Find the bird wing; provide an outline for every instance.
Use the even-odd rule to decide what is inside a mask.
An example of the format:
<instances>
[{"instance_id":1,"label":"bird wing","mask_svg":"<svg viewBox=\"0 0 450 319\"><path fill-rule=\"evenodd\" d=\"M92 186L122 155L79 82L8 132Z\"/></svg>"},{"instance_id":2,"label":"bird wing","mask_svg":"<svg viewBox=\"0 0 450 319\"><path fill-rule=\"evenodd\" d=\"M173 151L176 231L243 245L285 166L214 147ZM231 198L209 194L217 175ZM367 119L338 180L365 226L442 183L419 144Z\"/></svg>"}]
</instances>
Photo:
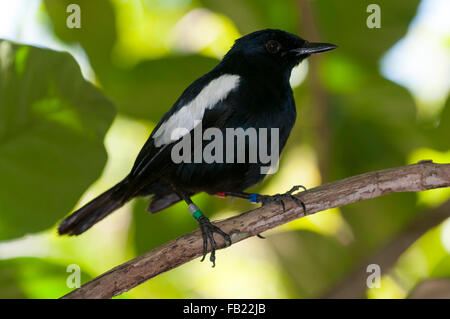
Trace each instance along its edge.
<instances>
[{"instance_id":1,"label":"bird wing","mask_svg":"<svg viewBox=\"0 0 450 319\"><path fill-rule=\"evenodd\" d=\"M196 126L201 124L203 130L209 127L221 127L226 123L226 119L233 113L234 106L230 99L231 93L239 86L240 76L229 74L215 74L211 72L202 77L197 80L186 89L174 105L162 118L151 134L138 155L131 171L128 177L135 185L131 187L135 193L143 187L162 176L176 166L171 159L171 148L186 134L177 133L177 129L183 129L190 134Z\"/></svg>"}]
</instances>

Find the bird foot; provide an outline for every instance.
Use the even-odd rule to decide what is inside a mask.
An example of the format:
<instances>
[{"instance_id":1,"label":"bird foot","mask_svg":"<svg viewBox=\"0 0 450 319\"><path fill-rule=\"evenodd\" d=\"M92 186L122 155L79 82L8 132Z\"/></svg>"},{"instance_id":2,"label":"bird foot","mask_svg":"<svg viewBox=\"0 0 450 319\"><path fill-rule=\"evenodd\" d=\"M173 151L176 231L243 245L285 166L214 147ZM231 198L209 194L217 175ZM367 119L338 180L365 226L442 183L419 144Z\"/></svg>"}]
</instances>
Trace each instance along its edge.
<instances>
[{"instance_id":1,"label":"bird foot","mask_svg":"<svg viewBox=\"0 0 450 319\"><path fill-rule=\"evenodd\" d=\"M218 227L212 224L208 218L202 215L198 220L203 239L203 256L201 260L203 262L207 254L207 250L208 242L209 241L211 248L210 256L210 260L213 264L212 267L215 267L215 251L217 246L213 234L217 233L222 236L225 240L226 245L228 246L232 244L230 236L224 232Z\"/></svg>"},{"instance_id":2,"label":"bird foot","mask_svg":"<svg viewBox=\"0 0 450 319\"><path fill-rule=\"evenodd\" d=\"M268 195L259 195L255 198L264 205L275 202L280 204L282 207L284 212L285 210L285 204L283 200L289 199L294 201L298 206L302 207L305 213L306 213L306 208L304 202L298 198L293 195L293 193L297 191L301 188L305 190L306 191L305 187L301 185L297 185L297 186L292 187L292 189L287 192L282 194Z\"/></svg>"}]
</instances>

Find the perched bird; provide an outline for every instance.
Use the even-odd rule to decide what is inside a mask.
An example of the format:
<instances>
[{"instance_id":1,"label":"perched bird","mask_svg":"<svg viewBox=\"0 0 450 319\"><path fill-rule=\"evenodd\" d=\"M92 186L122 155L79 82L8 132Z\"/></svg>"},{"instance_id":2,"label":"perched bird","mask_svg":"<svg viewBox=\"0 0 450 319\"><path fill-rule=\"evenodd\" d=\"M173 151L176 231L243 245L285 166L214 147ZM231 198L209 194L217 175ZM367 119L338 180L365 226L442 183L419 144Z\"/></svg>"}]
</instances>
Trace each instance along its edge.
<instances>
[{"instance_id":1,"label":"perched bird","mask_svg":"<svg viewBox=\"0 0 450 319\"><path fill-rule=\"evenodd\" d=\"M309 42L295 35L280 30L266 29L249 34L238 39L222 60L213 70L194 81L181 95L172 107L161 119L140 151L130 172L123 180L73 213L61 222L58 229L59 234L79 235L133 198L140 196L153 195L148 211L155 213L182 200L186 202L191 213L198 222L203 238L203 261L207 253L208 241L211 249L210 259L214 267L216 243L213 234L218 233L231 245L231 237L209 221L191 200L192 196L201 192L237 197L264 204L275 201L283 205L283 199L294 200L305 209L304 204L291 194L300 188L295 187L286 193L271 196L245 193L245 189L260 182L269 173L260 169L268 163L259 158L249 161L254 144L248 136L230 148L226 146L235 141L235 137L227 137L227 129L255 129L257 139L266 128L267 139L258 139L259 145L270 149L275 146L275 152L281 153L296 119L296 107L289 81L293 67L312 54L336 49L334 44ZM198 145L185 149L183 153L191 150L193 154L185 156L186 160L181 162L174 160L174 150L184 138L193 137L198 127L203 134L209 129L215 129L216 134L223 133L223 146L216 149L214 156L221 154L229 160L211 162L194 158ZM237 150L244 148L245 160L237 158ZM207 140L202 140L200 147L205 147Z\"/></svg>"}]
</instances>

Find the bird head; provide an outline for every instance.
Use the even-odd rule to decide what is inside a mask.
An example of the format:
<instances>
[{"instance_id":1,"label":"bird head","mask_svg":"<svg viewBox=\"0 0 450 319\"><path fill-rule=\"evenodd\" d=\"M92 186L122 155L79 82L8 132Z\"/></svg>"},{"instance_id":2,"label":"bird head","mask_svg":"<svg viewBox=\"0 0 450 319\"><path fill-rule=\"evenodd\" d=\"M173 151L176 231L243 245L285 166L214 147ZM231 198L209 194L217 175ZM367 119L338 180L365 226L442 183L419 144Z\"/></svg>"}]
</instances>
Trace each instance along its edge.
<instances>
[{"instance_id":1,"label":"bird head","mask_svg":"<svg viewBox=\"0 0 450 319\"><path fill-rule=\"evenodd\" d=\"M223 59L224 63L236 71L240 73L276 75L278 74L289 77L293 67L294 67L310 55L335 49L338 46L327 43L319 43L309 42L293 34L281 30L269 29L253 32L238 39L230 50Z\"/></svg>"}]
</instances>

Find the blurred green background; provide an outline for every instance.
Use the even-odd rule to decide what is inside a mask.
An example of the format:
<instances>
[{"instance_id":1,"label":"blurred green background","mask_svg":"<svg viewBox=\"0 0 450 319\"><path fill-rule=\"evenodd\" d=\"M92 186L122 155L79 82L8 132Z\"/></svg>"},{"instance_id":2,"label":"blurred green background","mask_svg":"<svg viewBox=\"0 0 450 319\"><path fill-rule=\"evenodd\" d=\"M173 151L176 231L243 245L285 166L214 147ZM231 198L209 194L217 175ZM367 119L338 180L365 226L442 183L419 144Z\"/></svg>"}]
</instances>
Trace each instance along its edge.
<instances>
[{"instance_id":1,"label":"blurred green background","mask_svg":"<svg viewBox=\"0 0 450 319\"><path fill-rule=\"evenodd\" d=\"M0 0L0 39L0 76L0 298L57 298L70 291L66 284L68 264L80 265L82 283L152 248L195 229L197 225L182 203L155 215L146 214L147 199L133 201L78 238L57 237L56 224L67 214L114 184L127 174L136 155L160 117L192 81L212 68L240 36L259 29L278 28L297 34L309 40L336 43L340 49L320 56L314 56L294 70L291 80L298 109L298 119L282 157L279 172L253 190L267 194L285 191L300 183L309 188L360 173L413 163L423 159L450 163L450 103L447 98L450 84L450 6L447 0L378 0L381 10L381 28L370 29L366 26L368 1L286 0L108 0ZM420 294L415 287L436 278L449 292L450 262L450 191L445 189L417 193L394 194L328 211L295 221L264 234L268 239L251 238L218 252L216 268L196 260L155 278L118 298L317 298L321 297L404 298ZM198 195L195 202L213 219L222 219L253 208L249 203ZM66 28L67 5L75 2L81 6L81 29ZM372 263L381 266L381 287L366 288L367 265Z\"/></svg>"}]
</instances>

